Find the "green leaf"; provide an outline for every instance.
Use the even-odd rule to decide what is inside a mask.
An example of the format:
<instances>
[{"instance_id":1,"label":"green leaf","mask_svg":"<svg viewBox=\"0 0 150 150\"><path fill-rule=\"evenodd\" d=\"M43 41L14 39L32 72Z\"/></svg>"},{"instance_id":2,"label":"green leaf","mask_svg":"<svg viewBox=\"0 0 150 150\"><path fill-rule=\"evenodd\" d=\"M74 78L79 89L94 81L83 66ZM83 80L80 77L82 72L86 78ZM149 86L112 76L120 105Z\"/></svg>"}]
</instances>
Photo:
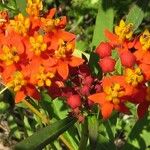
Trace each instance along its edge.
<instances>
[{"instance_id":1,"label":"green leaf","mask_svg":"<svg viewBox=\"0 0 150 150\"><path fill-rule=\"evenodd\" d=\"M131 9L129 12L129 13L126 18L126 22L129 23L133 23L134 29L134 31L138 28L142 21L144 17L144 14L147 8L149 1L150 0L141 0L143 1L139 0Z\"/></svg>"},{"instance_id":2,"label":"green leaf","mask_svg":"<svg viewBox=\"0 0 150 150\"><path fill-rule=\"evenodd\" d=\"M116 61L115 69L117 72L117 73L121 75L123 71L123 70L120 58Z\"/></svg>"},{"instance_id":3,"label":"green leaf","mask_svg":"<svg viewBox=\"0 0 150 150\"><path fill-rule=\"evenodd\" d=\"M16 0L17 7L19 11L20 12L24 15L27 15L26 10L26 0Z\"/></svg>"},{"instance_id":4,"label":"green leaf","mask_svg":"<svg viewBox=\"0 0 150 150\"><path fill-rule=\"evenodd\" d=\"M88 61L90 57L90 55L89 54L81 50L77 49L75 49L75 51L73 53L74 56L82 58L83 54L85 56Z\"/></svg>"},{"instance_id":5,"label":"green leaf","mask_svg":"<svg viewBox=\"0 0 150 150\"><path fill-rule=\"evenodd\" d=\"M96 46L100 43L98 42L105 41L106 39L106 38L104 34L104 30L107 29L109 29L111 32L113 29L114 13L112 6L112 0L98 0L100 1L99 4L98 14L97 15L95 27L92 41L92 46Z\"/></svg>"},{"instance_id":6,"label":"green leaf","mask_svg":"<svg viewBox=\"0 0 150 150\"><path fill-rule=\"evenodd\" d=\"M148 147L150 143L149 140L149 135L145 133L148 133L150 129L150 119L149 115L145 115L145 117L141 119L138 120L135 124L133 128L131 128L129 135L127 138L127 140L123 148L123 150L131 149L132 150L139 150L139 149L143 150L147 149L145 148Z\"/></svg>"},{"instance_id":7,"label":"green leaf","mask_svg":"<svg viewBox=\"0 0 150 150\"><path fill-rule=\"evenodd\" d=\"M68 108L66 104L65 106L64 100L57 98L53 100L51 104L55 117L56 115L59 119L63 119L67 116L68 112Z\"/></svg>"},{"instance_id":8,"label":"green leaf","mask_svg":"<svg viewBox=\"0 0 150 150\"><path fill-rule=\"evenodd\" d=\"M97 142L98 132L98 118L97 120L96 116L89 116L88 119L88 127L89 133L90 145L92 149L96 149L95 148Z\"/></svg>"},{"instance_id":9,"label":"green leaf","mask_svg":"<svg viewBox=\"0 0 150 150\"><path fill-rule=\"evenodd\" d=\"M71 135L69 131L66 131L63 135L63 136L70 144L73 149L76 150L78 149L78 146L75 140L75 135Z\"/></svg>"},{"instance_id":10,"label":"green leaf","mask_svg":"<svg viewBox=\"0 0 150 150\"><path fill-rule=\"evenodd\" d=\"M87 149L88 133L88 121L86 117L85 120L83 124L82 125L81 137L79 146L79 150L83 150Z\"/></svg>"},{"instance_id":11,"label":"green leaf","mask_svg":"<svg viewBox=\"0 0 150 150\"><path fill-rule=\"evenodd\" d=\"M98 137L97 144L95 150L116 150L116 147L114 143L107 138L101 134L99 134Z\"/></svg>"},{"instance_id":12,"label":"green leaf","mask_svg":"<svg viewBox=\"0 0 150 150\"><path fill-rule=\"evenodd\" d=\"M10 115L9 116L7 119L8 125L10 129L10 133L9 134L17 139L21 139L21 134L19 130L19 128L17 124L14 116Z\"/></svg>"},{"instance_id":13,"label":"green leaf","mask_svg":"<svg viewBox=\"0 0 150 150\"><path fill-rule=\"evenodd\" d=\"M61 134L74 124L76 121L76 119L72 117L68 117L64 119L56 122L56 123L50 125L44 128L43 128L36 132L31 136L26 139L15 145L14 149L17 150L40 150L46 146L48 144L54 140Z\"/></svg>"},{"instance_id":14,"label":"green leaf","mask_svg":"<svg viewBox=\"0 0 150 150\"><path fill-rule=\"evenodd\" d=\"M99 59L98 55L95 53L91 52L90 56L89 65L92 75L99 78L100 80L102 77L102 71L98 63Z\"/></svg>"},{"instance_id":15,"label":"green leaf","mask_svg":"<svg viewBox=\"0 0 150 150\"><path fill-rule=\"evenodd\" d=\"M24 121L23 119L25 130L26 128L27 135L30 136L34 133L33 132L28 119L25 115L24 117Z\"/></svg>"}]
</instances>

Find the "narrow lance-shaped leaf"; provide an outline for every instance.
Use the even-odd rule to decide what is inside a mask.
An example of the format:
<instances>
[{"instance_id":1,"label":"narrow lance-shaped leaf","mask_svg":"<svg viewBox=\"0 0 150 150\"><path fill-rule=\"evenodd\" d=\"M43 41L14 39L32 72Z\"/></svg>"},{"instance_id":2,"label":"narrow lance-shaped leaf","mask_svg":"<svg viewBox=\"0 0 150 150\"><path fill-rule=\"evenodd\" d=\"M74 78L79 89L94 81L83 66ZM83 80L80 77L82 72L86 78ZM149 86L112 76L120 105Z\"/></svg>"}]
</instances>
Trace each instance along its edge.
<instances>
[{"instance_id":1,"label":"narrow lance-shaped leaf","mask_svg":"<svg viewBox=\"0 0 150 150\"><path fill-rule=\"evenodd\" d=\"M98 138L95 150L116 150L116 147L114 143L112 142L114 141L111 141L107 138L101 134L100 135L99 133Z\"/></svg>"},{"instance_id":2,"label":"narrow lance-shaped leaf","mask_svg":"<svg viewBox=\"0 0 150 150\"><path fill-rule=\"evenodd\" d=\"M99 0L99 4L98 13L97 15L95 27L92 41L92 46L97 46L99 42L106 40L106 38L104 34L104 31L106 28L110 30L111 32L113 29L114 13L112 6L112 0Z\"/></svg>"},{"instance_id":3,"label":"narrow lance-shaped leaf","mask_svg":"<svg viewBox=\"0 0 150 150\"><path fill-rule=\"evenodd\" d=\"M26 0L16 0L16 3L19 11L24 15L28 14L26 12Z\"/></svg>"},{"instance_id":4,"label":"narrow lance-shaped leaf","mask_svg":"<svg viewBox=\"0 0 150 150\"><path fill-rule=\"evenodd\" d=\"M56 122L56 123L50 125L44 128L43 128L36 132L31 136L26 139L15 145L14 150L40 150L48 144L54 140L61 134L74 124L76 121L76 119L72 117L68 117L64 119Z\"/></svg>"},{"instance_id":5,"label":"narrow lance-shaped leaf","mask_svg":"<svg viewBox=\"0 0 150 150\"><path fill-rule=\"evenodd\" d=\"M134 31L138 28L142 21L144 17L144 14L148 6L149 0L137 0L139 1L135 4L133 6L129 12L129 13L126 18L126 22L129 23L133 23L134 29Z\"/></svg>"},{"instance_id":6,"label":"narrow lance-shaped leaf","mask_svg":"<svg viewBox=\"0 0 150 150\"><path fill-rule=\"evenodd\" d=\"M93 149L91 148L95 149L97 143L98 133L98 124L99 126L98 122L98 118L97 120L96 116L89 116L88 119L88 123L89 137L91 149Z\"/></svg>"},{"instance_id":7,"label":"narrow lance-shaped leaf","mask_svg":"<svg viewBox=\"0 0 150 150\"><path fill-rule=\"evenodd\" d=\"M137 150L141 148L139 144L136 144L140 142L140 139L144 137L142 137L143 135L143 134L144 129L147 133L148 132L147 128L146 128L150 121L150 119L149 115L146 114L144 117L144 118L139 119L134 125L133 128L131 128L130 132L127 138L125 145L123 146L123 150L131 149L132 148L133 150Z\"/></svg>"}]
</instances>

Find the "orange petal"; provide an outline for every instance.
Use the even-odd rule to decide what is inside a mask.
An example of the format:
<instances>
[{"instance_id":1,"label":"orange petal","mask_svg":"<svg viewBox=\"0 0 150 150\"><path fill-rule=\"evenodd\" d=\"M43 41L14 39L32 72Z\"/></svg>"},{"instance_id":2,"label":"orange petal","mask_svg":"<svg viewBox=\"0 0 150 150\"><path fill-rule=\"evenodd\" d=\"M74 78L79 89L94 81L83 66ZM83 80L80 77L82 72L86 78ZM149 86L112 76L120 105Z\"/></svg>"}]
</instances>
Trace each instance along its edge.
<instances>
[{"instance_id":1,"label":"orange petal","mask_svg":"<svg viewBox=\"0 0 150 150\"><path fill-rule=\"evenodd\" d=\"M40 98L41 98L39 93L36 88L32 85L28 85L26 88L27 94L28 96L32 97L36 100L40 100Z\"/></svg>"},{"instance_id":2,"label":"orange petal","mask_svg":"<svg viewBox=\"0 0 150 150\"><path fill-rule=\"evenodd\" d=\"M76 36L73 34L72 33L61 30L60 29L57 33L58 38L62 39L67 42L68 40L68 42L74 40L75 40Z\"/></svg>"},{"instance_id":3,"label":"orange petal","mask_svg":"<svg viewBox=\"0 0 150 150\"><path fill-rule=\"evenodd\" d=\"M67 22L67 20L66 16L62 16L64 17L61 17L61 19L59 23L59 26L62 28L64 28Z\"/></svg>"},{"instance_id":4,"label":"orange petal","mask_svg":"<svg viewBox=\"0 0 150 150\"><path fill-rule=\"evenodd\" d=\"M79 57L72 56L70 62L69 60L69 65L72 67L76 67L82 64L83 64L84 60L81 58L77 58Z\"/></svg>"},{"instance_id":5,"label":"orange petal","mask_svg":"<svg viewBox=\"0 0 150 150\"><path fill-rule=\"evenodd\" d=\"M22 101L26 96L23 90L21 90L17 92L15 96L15 103L18 103Z\"/></svg>"},{"instance_id":6,"label":"orange petal","mask_svg":"<svg viewBox=\"0 0 150 150\"><path fill-rule=\"evenodd\" d=\"M134 54L137 60L137 61L141 61L145 54L145 53L146 52L141 49L140 49L136 51L135 50Z\"/></svg>"},{"instance_id":7,"label":"orange petal","mask_svg":"<svg viewBox=\"0 0 150 150\"><path fill-rule=\"evenodd\" d=\"M106 103L101 107L101 111L103 118L104 119L108 119L110 116L113 110L113 104L106 102L108 103Z\"/></svg>"},{"instance_id":8,"label":"orange petal","mask_svg":"<svg viewBox=\"0 0 150 150\"><path fill-rule=\"evenodd\" d=\"M4 70L1 75L4 82L5 83L9 82L9 81L11 77L14 73L16 71L16 67L13 65L11 65L6 67L5 66Z\"/></svg>"},{"instance_id":9,"label":"orange petal","mask_svg":"<svg viewBox=\"0 0 150 150\"><path fill-rule=\"evenodd\" d=\"M90 100L94 102L95 103L99 103L97 104L103 105L105 102L106 104L105 95L104 93L97 93L92 95L91 95L87 98Z\"/></svg>"},{"instance_id":10,"label":"orange petal","mask_svg":"<svg viewBox=\"0 0 150 150\"><path fill-rule=\"evenodd\" d=\"M149 64L150 66L150 52L148 52L150 51L146 52L144 56L143 55L143 59L142 62L146 64Z\"/></svg>"},{"instance_id":11,"label":"orange petal","mask_svg":"<svg viewBox=\"0 0 150 150\"><path fill-rule=\"evenodd\" d=\"M146 80L150 80L150 65L144 64L145 63L139 65L139 67L140 67L142 71L145 76Z\"/></svg>"},{"instance_id":12,"label":"orange petal","mask_svg":"<svg viewBox=\"0 0 150 150\"><path fill-rule=\"evenodd\" d=\"M56 8L51 8L53 9L50 9L48 14L47 17L48 18L53 18L56 12Z\"/></svg>"},{"instance_id":13,"label":"orange petal","mask_svg":"<svg viewBox=\"0 0 150 150\"><path fill-rule=\"evenodd\" d=\"M65 80L67 79L69 72L68 64L65 62L61 61L61 63L60 61L57 67L58 74Z\"/></svg>"},{"instance_id":14,"label":"orange petal","mask_svg":"<svg viewBox=\"0 0 150 150\"><path fill-rule=\"evenodd\" d=\"M112 33L107 29L104 31L106 37L110 40L111 43L112 41L112 44L118 44L118 39L117 35L116 35Z\"/></svg>"},{"instance_id":15,"label":"orange petal","mask_svg":"<svg viewBox=\"0 0 150 150\"><path fill-rule=\"evenodd\" d=\"M125 83L124 76L110 76L112 77L107 77L103 78L102 83L103 87L107 87L112 85L114 83L118 83L122 85L126 84Z\"/></svg>"}]
</instances>

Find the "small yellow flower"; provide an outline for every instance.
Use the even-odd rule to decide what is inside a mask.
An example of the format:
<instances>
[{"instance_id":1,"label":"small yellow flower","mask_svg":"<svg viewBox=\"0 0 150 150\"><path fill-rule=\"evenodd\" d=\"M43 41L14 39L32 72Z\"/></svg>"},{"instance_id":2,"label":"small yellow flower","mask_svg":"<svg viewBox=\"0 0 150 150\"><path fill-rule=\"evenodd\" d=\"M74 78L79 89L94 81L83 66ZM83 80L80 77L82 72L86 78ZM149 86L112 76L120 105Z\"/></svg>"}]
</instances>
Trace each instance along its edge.
<instances>
[{"instance_id":1,"label":"small yellow flower","mask_svg":"<svg viewBox=\"0 0 150 150\"><path fill-rule=\"evenodd\" d=\"M38 17L40 12L43 8L42 0L27 0L27 6L26 10L29 15L31 16Z\"/></svg>"},{"instance_id":2,"label":"small yellow flower","mask_svg":"<svg viewBox=\"0 0 150 150\"><path fill-rule=\"evenodd\" d=\"M50 18L41 18L41 22L43 23L43 27L42 27L45 32L48 32L55 31L55 28L59 25L60 21L60 19L58 18L54 19Z\"/></svg>"},{"instance_id":3,"label":"small yellow flower","mask_svg":"<svg viewBox=\"0 0 150 150\"><path fill-rule=\"evenodd\" d=\"M120 102L119 98L123 96L124 94L124 90L121 86L120 84L116 83L114 84L110 87L106 87L104 88L104 92L105 92L107 96L106 97L107 100L113 102L115 104L119 104Z\"/></svg>"},{"instance_id":4,"label":"small yellow flower","mask_svg":"<svg viewBox=\"0 0 150 150\"><path fill-rule=\"evenodd\" d=\"M17 53L17 48L13 46L12 48L11 46L11 48L6 45L3 45L2 49L3 53L3 54L0 55L0 60L4 61L7 66L13 64L15 61L17 63L20 59L19 55Z\"/></svg>"},{"instance_id":5,"label":"small yellow flower","mask_svg":"<svg viewBox=\"0 0 150 150\"><path fill-rule=\"evenodd\" d=\"M41 53L42 52L46 50L47 48L47 44L45 43L44 42L43 36L42 35L38 35L34 37L30 37L29 41L30 39L31 48L31 52L32 50L35 54L35 55L39 56Z\"/></svg>"},{"instance_id":6,"label":"small yellow flower","mask_svg":"<svg viewBox=\"0 0 150 150\"><path fill-rule=\"evenodd\" d=\"M51 83L51 78L55 77L54 76L54 73L50 72L46 72L44 68L44 67L41 66L39 72L36 76L37 81L38 79L37 84L40 88L41 87L45 85L49 87L50 87L52 82Z\"/></svg>"},{"instance_id":7,"label":"small yellow flower","mask_svg":"<svg viewBox=\"0 0 150 150\"><path fill-rule=\"evenodd\" d=\"M144 77L143 76L140 68L135 68L137 69L133 70L129 68L127 69L126 70L125 79L128 84L130 84L135 87L144 80Z\"/></svg>"},{"instance_id":8,"label":"small yellow flower","mask_svg":"<svg viewBox=\"0 0 150 150\"><path fill-rule=\"evenodd\" d=\"M140 42L142 46L143 50L147 50L150 49L150 33L148 29L146 29L140 37Z\"/></svg>"},{"instance_id":9,"label":"small yellow flower","mask_svg":"<svg viewBox=\"0 0 150 150\"><path fill-rule=\"evenodd\" d=\"M65 40L64 42L61 38L58 43L59 43L58 49L55 51L55 56L58 58L64 58L67 56L65 55L71 54L72 54L72 53L74 49L74 48L73 44L69 43L65 43Z\"/></svg>"},{"instance_id":10,"label":"small yellow flower","mask_svg":"<svg viewBox=\"0 0 150 150\"><path fill-rule=\"evenodd\" d=\"M10 26L17 32L23 35L26 35L30 27L30 22L29 18L25 18L20 12L18 15L19 16L16 16L14 20L10 20Z\"/></svg>"},{"instance_id":11,"label":"small yellow flower","mask_svg":"<svg viewBox=\"0 0 150 150\"><path fill-rule=\"evenodd\" d=\"M115 33L119 38L119 39L123 41L123 40L128 39L129 41L132 37L133 33L133 24L132 23L128 23L128 24L123 21L125 20L121 20L118 27L117 25L115 28Z\"/></svg>"},{"instance_id":12,"label":"small yellow flower","mask_svg":"<svg viewBox=\"0 0 150 150\"><path fill-rule=\"evenodd\" d=\"M11 81L6 85L9 87L13 88L14 92L15 92L19 91L22 87L23 86L27 85L26 84L26 80L25 82L24 76L21 72L17 71L16 73L15 71L12 81Z\"/></svg>"}]
</instances>

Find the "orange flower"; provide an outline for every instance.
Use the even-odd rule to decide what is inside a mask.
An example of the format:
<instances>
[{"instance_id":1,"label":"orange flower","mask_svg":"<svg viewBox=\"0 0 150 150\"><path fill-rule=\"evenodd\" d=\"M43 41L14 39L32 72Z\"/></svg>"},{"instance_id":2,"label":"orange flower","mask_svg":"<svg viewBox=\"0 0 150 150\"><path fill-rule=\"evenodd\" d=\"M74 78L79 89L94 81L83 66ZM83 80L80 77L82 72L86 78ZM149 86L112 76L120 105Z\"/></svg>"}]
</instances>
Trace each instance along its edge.
<instances>
[{"instance_id":1,"label":"orange flower","mask_svg":"<svg viewBox=\"0 0 150 150\"><path fill-rule=\"evenodd\" d=\"M41 30L42 28L45 32L49 33L47 32L54 32L59 29L64 29L66 25L67 21L65 16L64 16L60 18L55 18L57 19L53 18L55 14L56 10L54 7L53 9L51 9L47 15L45 16L47 17L41 17Z\"/></svg>"},{"instance_id":2,"label":"orange flower","mask_svg":"<svg viewBox=\"0 0 150 150\"><path fill-rule=\"evenodd\" d=\"M111 77L106 77L102 80L103 92L94 94L88 97L90 100L94 102L99 104L101 106L101 110L103 118L106 119L110 116L113 110L114 109L123 112L128 113L128 110L124 104L124 103L129 97L132 93L133 89L132 87L126 84L123 76L113 76Z\"/></svg>"},{"instance_id":3,"label":"orange flower","mask_svg":"<svg viewBox=\"0 0 150 150\"><path fill-rule=\"evenodd\" d=\"M124 20L121 20L118 26L115 26L115 33L111 33L110 31L106 29L105 32L105 36L109 39L111 44L114 46L119 46L120 48L120 45L124 44L122 43L126 43L126 42L131 40L133 33L133 24L131 23L125 23Z\"/></svg>"},{"instance_id":4,"label":"orange flower","mask_svg":"<svg viewBox=\"0 0 150 150\"><path fill-rule=\"evenodd\" d=\"M8 32L10 32L14 31L24 36L28 34L30 27L30 19L23 16L24 15L20 13L12 20L10 20L10 23L7 28Z\"/></svg>"},{"instance_id":5,"label":"orange flower","mask_svg":"<svg viewBox=\"0 0 150 150\"><path fill-rule=\"evenodd\" d=\"M56 62L57 62L54 66L58 73L64 80L67 79L69 72L69 66L72 67L76 67L82 64L84 61L83 59L73 56L74 49L75 45L75 35L71 33L61 30L57 30L55 33L51 34L47 34L47 41L50 42L51 40L51 43L49 47L48 48L52 54L51 54Z\"/></svg>"},{"instance_id":6,"label":"orange flower","mask_svg":"<svg viewBox=\"0 0 150 150\"><path fill-rule=\"evenodd\" d=\"M41 87L45 86L50 87L52 83L52 78L55 76L53 72L51 71L47 71L45 67L41 66L39 66L38 70L39 71L33 74L32 75L30 80L33 85L38 85L36 86Z\"/></svg>"},{"instance_id":7,"label":"orange flower","mask_svg":"<svg viewBox=\"0 0 150 150\"><path fill-rule=\"evenodd\" d=\"M15 71L17 72L14 72L6 82L3 83L8 87L8 88L13 90L14 93L15 91L15 102L17 103L19 102L28 96L33 97L33 98L38 100L40 99L40 95L37 90L33 85L28 82L29 77L27 77L25 72Z\"/></svg>"},{"instance_id":8,"label":"orange flower","mask_svg":"<svg viewBox=\"0 0 150 150\"><path fill-rule=\"evenodd\" d=\"M150 64L149 60L150 58L150 50L149 52L150 48L150 32L146 29L139 38L140 39L136 42L135 47L137 50L134 54L139 62L142 63L146 64Z\"/></svg>"},{"instance_id":9,"label":"orange flower","mask_svg":"<svg viewBox=\"0 0 150 150\"><path fill-rule=\"evenodd\" d=\"M2 38L0 45L0 58L2 69L3 67L2 73L2 77L6 79L9 78L9 77L14 71L22 69L21 68L21 64L22 66L21 60L22 62L22 57L25 51L24 44L22 40L22 37L17 34L13 33L15 34L9 34L6 36L4 36L0 37Z\"/></svg>"}]
</instances>

